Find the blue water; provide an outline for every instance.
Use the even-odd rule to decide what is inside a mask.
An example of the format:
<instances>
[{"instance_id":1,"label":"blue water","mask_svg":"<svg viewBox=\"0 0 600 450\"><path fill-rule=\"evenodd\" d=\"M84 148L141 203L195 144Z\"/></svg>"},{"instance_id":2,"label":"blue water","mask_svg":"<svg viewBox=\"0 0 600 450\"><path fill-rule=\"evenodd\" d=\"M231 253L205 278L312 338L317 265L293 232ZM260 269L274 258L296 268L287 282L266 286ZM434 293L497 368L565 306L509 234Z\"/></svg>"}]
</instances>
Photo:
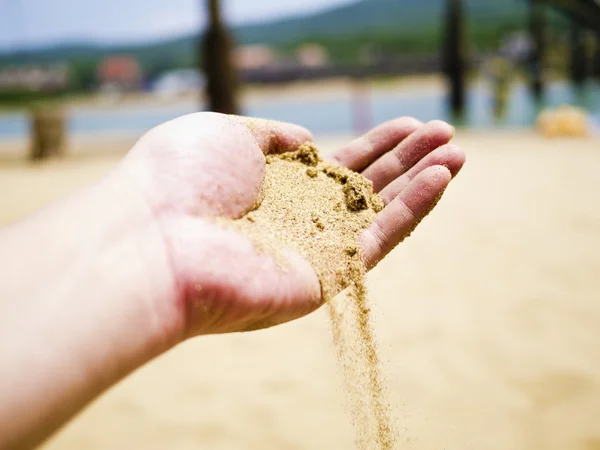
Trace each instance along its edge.
<instances>
[{"instance_id":1,"label":"blue water","mask_svg":"<svg viewBox=\"0 0 600 450\"><path fill-rule=\"evenodd\" d=\"M316 134L349 134L355 131L354 102L349 93L346 98L308 100L285 96L276 100L249 102L243 106L244 114L296 123L306 127ZM96 110L89 108L74 108L70 114L68 126L70 134L97 132L116 132L141 133L165 121L195 111L193 105L174 107L131 107ZM424 121L439 119L455 122L447 110L445 96L436 91L421 91L392 93L375 91L362 103L366 109L362 115L369 123L361 123L365 126L372 125L403 115L409 115ZM476 128L522 127L533 125L538 110L525 86L516 86L512 89L504 116L494 117L491 93L481 84L469 90L467 113L460 125ZM556 83L548 88L543 106L554 106L564 103L574 104L585 107L595 117L600 114L600 84L589 84L583 93L577 94L568 84ZM25 113L16 113L8 115L0 115L0 137L23 137L28 133L28 122Z\"/></svg>"}]
</instances>

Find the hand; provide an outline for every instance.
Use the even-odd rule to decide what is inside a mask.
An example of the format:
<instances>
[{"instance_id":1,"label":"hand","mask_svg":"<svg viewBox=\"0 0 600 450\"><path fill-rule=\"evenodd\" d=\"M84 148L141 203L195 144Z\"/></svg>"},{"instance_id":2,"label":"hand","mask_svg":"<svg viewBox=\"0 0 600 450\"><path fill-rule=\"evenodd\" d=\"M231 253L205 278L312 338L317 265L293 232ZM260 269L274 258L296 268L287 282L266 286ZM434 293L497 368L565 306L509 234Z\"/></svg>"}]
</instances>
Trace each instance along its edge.
<instances>
[{"instance_id":1,"label":"hand","mask_svg":"<svg viewBox=\"0 0 600 450\"><path fill-rule=\"evenodd\" d=\"M465 154L460 148L449 143L455 130L445 122L435 121L425 124L413 118L403 117L380 125L333 154L332 159L339 164L360 173L373 182L374 189L383 199L386 208L378 215L370 228L364 231L361 237L363 256L368 269L373 267L397 245L410 235L420 222L435 206L453 177L457 175L465 161Z\"/></svg>"},{"instance_id":2,"label":"hand","mask_svg":"<svg viewBox=\"0 0 600 450\"><path fill-rule=\"evenodd\" d=\"M292 125L213 114L194 114L161 125L143 137L113 173L96 184L0 232L0 269L4 276L0 289L0 317L0 429L12 431L0 435L0 448L34 448L99 394L138 367L192 335L255 329L292 320L315 310L321 303L319 282L309 263L291 250L286 256L290 264L284 273L277 268L271 256L256 253L251 242L244 236L215 224L215 218L240 218L256 201L265 172L265 153L287 151L312 138L305 129ZM336 161L369 177L388 205L360 237L367 266L372 267L409 233L429 211L465 160L460 149L447 145L453 128L438 121L425 125L410 119L399 119L380 126L332 155Z\"/></svg>"},{"instance_id":3,"label":"hand","mask_svg":"<svg viewBox=\"0 0 600 450\"><path fill-rule=\"evenodd\" d=\"M142 193L161 232L175 289L173 297L165 300L177 305L183 336L249 330L286 322L308 314L321 306L319 282L309 263L291 250L286 254L291 269L280 272L271 256L256 253L252 244L246 237L217 225L212 219L216 217L239 218L256 203L265 171L264 154L291 150L301 143L312 139L309 132L294 125L206 113L200 113L182 117L157 127L141 139L123 162L117 173L126 183ZM333 159L352 170L360 171L374 183L375 190L381 194L387 206L361 237L362 248L368 267L372 267L408 234L435 204L452 178L460 170L465 156L457 147L446 145L452 136L453 128L441 121L423 125L414 119L404 118L381 125L334 154Z\"/></svg>"}]
</instances>

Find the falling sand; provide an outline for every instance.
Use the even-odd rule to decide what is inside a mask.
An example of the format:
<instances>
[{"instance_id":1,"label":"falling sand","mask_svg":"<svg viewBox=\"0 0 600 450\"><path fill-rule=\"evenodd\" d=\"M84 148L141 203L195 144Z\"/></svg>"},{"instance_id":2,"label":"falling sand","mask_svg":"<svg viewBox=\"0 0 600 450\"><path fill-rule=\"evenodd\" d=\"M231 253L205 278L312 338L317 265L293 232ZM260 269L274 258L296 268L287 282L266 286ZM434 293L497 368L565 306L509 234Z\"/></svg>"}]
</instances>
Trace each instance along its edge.
<instances>
[{"instance_id":1,"label":"falling sand","mask_svg":"<svg viewBox=\"0 0 600 450\"><path fill-rule=\"evenodd\" d=\"M364 282L366 270L363 264L358 240L360 232L371 224L376 215L383 207L383 202L373 191L371 182L354 172L322 160L313 144L304 144L293 152L267 156L267 167L260 204L252 211L230 225L249 236L260 251L271 251L277 259L277 249L288 247L303 255L312 265L320 281L323 300L327 302L336 350L343 372L359 449L390 449L394 447L395 434L392 429L389 404L380 372L380 363L374 338ZM347 288L347 295L335 296Z\"/></svg>"}]
</instances>

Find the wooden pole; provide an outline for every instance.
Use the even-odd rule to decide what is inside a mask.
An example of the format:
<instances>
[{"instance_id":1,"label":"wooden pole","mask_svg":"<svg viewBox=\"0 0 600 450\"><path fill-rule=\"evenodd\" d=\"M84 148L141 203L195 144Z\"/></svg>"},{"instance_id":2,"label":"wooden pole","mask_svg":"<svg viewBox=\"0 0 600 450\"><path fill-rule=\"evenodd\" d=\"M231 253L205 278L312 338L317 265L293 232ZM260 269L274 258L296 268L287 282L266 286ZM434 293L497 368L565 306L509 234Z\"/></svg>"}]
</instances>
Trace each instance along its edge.
<instances>
[{"instance_id":1,"label":"wooden pole","mask_svg":"<svg viewBox=\"0 0 600 450\"><path fill-rule=\"evenodd\" d=\"M450 107L453 114L460 115L464 114L465 104L465 79L467 67L465 51L463 9L461 0L447 0L445 43L443 47L443 60L444 70L447 77L450 89Z\"/></svg>"},{"instance_id":2,"label":"wooden pole","mask_svg":"<svg viewBox=\"0 0 600 450\"><path fill-rule=\"evenodd\" d=\"M600 32L600 3L596 0L542 0L547 4L555 7L561 11L572 20L576 21L582 25L598 33Z\"/></svg>"},{"instance_id":3,"label":"wooden pole","mask_svg":"<svg viewBox=\"0 0 600 450\"><path fill-rule=\"evenodd\" d=\"M600 79L600 36L596 35L595 38L595 45L594 52L592 58L593 58L592 63L592 74L595 79L598 80Z\"/></svg>"},{"instance_id":4,"label":"wooden pole","mask_svg":"<svg viewBox=\"0 0 600 450\"><path fill-rule=\"evenodd\" d=\"M66 149L66 128L65 117L63 111L57 107L51 109L47 107L45 108L31 109L30 133L31 139L29 156L31 160L41 160L56 156L64 156Z\"/></svg>"},{"instance_id":5,"label":"wooden pole","mask_svg":"<svg viewBox=\"0 0 600 450\"><path fill-rule=\"evenodd\" d=\"M584 32L581 26L579 26L576 22L572 21L570 27L570 73L573 84L578 88L583 87L587 74L587 63L585 43Z\"/></svg>"},{"instance_id":6,"label":"wooden pole","mask_svg":"<svg viewBox=\"0 0 600 450\"><path fill-rule=\"evenodd\" d=\"M202 63L203 69L206 76L206 93L211 111L229 114L238 114L238 109L236 95L238 84L237 75L234 68L232 58L233 40L222 19L219 0L206 0L209 14L209 24L201 43Z\"/></svg>"},{"instance_id":7,"label":"wooden pole","mask_svg":"<svg viewBox=\"0 0 600 450\"><path fill-rule=\"evenodd\" d=\"M534 96L538 101L542 99L544 92L544 86L543 73L545 49L545 35L546 21L543 6L540 0L529 0L529 22L532 45L532 52L530 58L530 84L531 90Z\"/></svg>"}]
</instances>

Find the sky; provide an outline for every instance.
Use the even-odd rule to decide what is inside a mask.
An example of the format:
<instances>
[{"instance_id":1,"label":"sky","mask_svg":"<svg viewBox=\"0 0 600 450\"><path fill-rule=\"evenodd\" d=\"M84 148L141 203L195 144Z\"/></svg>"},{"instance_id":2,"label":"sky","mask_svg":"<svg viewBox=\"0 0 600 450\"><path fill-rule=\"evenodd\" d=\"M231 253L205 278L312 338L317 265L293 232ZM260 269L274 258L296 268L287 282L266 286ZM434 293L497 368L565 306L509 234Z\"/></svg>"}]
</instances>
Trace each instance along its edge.
<instances>
[{"instance_id":1,"label":"sky","mask_svg":"<svg viewBox=\"0 0 600 450\"><path fill-rule=\"evenodd\" d=\"M204 0L0 0L0 50L12 50L31 46L50 45L67 42L86 41L108 43L137 42L160 39L182 35L196 30L205 23ZM225 16L228 22L237 24L261 21L274 18L307 13L352 2L357 0L222 0Z\"/></svg>"}]
</instances>

